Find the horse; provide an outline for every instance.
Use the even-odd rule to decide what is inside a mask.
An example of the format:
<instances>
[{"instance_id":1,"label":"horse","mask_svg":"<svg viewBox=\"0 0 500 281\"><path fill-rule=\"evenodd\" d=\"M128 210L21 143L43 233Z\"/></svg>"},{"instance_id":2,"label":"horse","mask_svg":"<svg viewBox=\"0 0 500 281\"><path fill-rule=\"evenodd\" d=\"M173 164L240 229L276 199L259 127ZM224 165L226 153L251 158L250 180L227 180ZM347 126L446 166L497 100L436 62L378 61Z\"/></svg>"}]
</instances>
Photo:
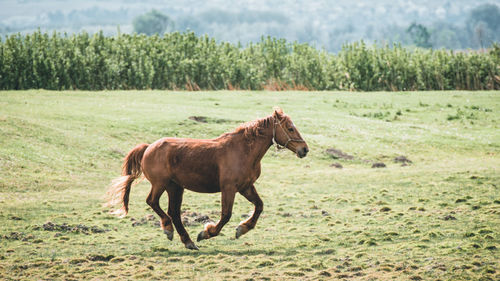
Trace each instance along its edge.
<instances>
[{"instance_id":1,"label":"horse","mask_svg":"<svg viewBox=\"0 0 500 281\"><path fill-rule=\"evenodd\" d=\"M238 238L254 228L263 209L263 203L256 190L254 184L261 174L261 160L270 147L274 144L279 148L287 148L301 158L305 157L309 151L308 146L290 118L279 107L274 109L272 114L264 118L242 124L233 132L225 133L214 139L162 138L150 144L142 143L133 148L125 157L122 169L122 176L114 180L108 190L108 206L121 205L121 208L111 212L122 217L128 213L129 194L133 182L143 174L152 186L146 202L160 217L161 227L169 240L173 239L174 225L181 240L187 249L198 250L183 225L181 218L181 206L185 189L201 193L214 193L221 192L221 217L217 223L207 223L197 237L197 241L212 238L218 235L231 216L235 196L238 192L254 205L254 212L249 218L241 222L236 229L235 237ZM168 212L164 212L159 203L160 198L166 190L168 197Z\"/></svg>"}]
</instances>

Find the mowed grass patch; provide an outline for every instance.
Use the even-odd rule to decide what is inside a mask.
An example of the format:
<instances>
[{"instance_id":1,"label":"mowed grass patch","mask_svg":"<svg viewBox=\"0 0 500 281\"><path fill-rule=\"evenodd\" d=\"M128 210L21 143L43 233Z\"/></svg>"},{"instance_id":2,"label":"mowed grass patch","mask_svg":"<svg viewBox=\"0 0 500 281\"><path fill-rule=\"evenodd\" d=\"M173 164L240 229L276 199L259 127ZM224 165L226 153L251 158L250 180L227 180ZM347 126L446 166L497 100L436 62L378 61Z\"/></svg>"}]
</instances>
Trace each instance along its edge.
<instances>
[{"instance_id":1,"label":"mowed grass patch","mask_svg":"<svg viewBox=\"0 0 500 281\"><path fill-rule=\"evenodd\" d=\"M0 274L1 279L195 279L312 280L337 278L426 280L431 279L499 279L500 217L500 168L499 92L426 92L392 93L300 92L167 92L157 91L57 92L33 91L0 92ZM163 136L211 138L232 130L240 123L269 115L276 104L289 114L312 150L306 158L300 160L292 153L271 148L262 161L262 175L255 185L264 202L264 211L255 229L236 240L234 229L254 207L242 197L237 195L232 217L219 237L198 243L200 252L186 250L176 234L173 241L168 241L158 226L158 218L145 202L150 186L146 180L132 188L129 215L122 220L112 216L103 205L107 184L118 176L124 155L139 142L152 142ZM186 191L182 210L207 215L216 222L220 212L220 194L199 194ZM193 217L186 215L188 231L193 239L204 226ZM329 148L334 148L354 157L350 160L336 157L324 152ZM410 162L394 162L397 156L405 156ZM386 168L371 168L377 162L385 163ZM168 200L165 195L160 202L166 208ZM335 162L343 168L332 167Z\"/></svg>"}]
</instances>

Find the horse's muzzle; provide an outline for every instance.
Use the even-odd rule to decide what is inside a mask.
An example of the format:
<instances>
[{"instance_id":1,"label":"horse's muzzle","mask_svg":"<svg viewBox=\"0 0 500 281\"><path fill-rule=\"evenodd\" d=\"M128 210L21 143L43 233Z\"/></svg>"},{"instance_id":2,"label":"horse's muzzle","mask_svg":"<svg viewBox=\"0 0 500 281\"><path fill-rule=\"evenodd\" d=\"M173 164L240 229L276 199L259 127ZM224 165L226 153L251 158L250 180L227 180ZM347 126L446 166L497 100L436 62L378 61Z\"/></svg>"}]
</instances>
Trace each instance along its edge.
<instances>
[{"instance_id":1,"label":"horse's muzzle","mask_svg":"<svg viewBox=\"0 0 500 281\"><path fill-rule=\"evenodd\" d=\"M301 149L297 150L297 156L300 158L302 158L306 156L309 151L308 147L306 146Z\"/></svg>"}]
</instances>

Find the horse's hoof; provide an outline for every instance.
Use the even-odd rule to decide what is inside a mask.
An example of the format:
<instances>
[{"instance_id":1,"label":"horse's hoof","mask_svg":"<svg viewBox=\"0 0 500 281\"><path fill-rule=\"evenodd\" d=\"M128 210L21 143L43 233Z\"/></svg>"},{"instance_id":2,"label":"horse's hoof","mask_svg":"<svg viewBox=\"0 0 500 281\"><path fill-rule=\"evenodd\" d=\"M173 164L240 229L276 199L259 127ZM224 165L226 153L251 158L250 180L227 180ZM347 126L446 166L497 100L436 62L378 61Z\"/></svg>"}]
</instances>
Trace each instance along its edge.
<instances>
[{"instance_id":1,"label":"horse's hoof","mask_svg":"<svg viewBox=\"0 0 500 281\"><path fill-rule=\"evenodd\" d=\"M194 250L199 250L199 248L192 242L188 242L190 243L185 244L185 246L187 249Z\"/></svg>"},{"instance_id":2,"label":"horse's hoof","mask_svg":"<svg viewBox=\"0 0 500 281\"><path fill-rule=\"evenodd\" d=\"M164 230L164 234L166 234L168 239L171 241L172 241L174 233L172 232L174 231Z\"/></svg>"},{"instance_id":3,"label":"horse's hoof","mask_svg":"<svg viewBox=\"0 0 500 281\"><path fill-rule=\"evenodd\" d=\"M205 231L201 231L198 235L197 238L197 242L202 241L200 240L208 239L205 234Z\"/></svg>"},{"instance_id":4,"label":"horse's hoof","mask_svg":"<svg viewBox=\"0 0 500 281\"><path fill-rule=\"evenodd\" d=\"M236 229L236 231L235 238L238 239L242 234L242 230L241 226L238 226Z\"/></svg>"},{"instance_id":5,"label":"horse's hoof","mask_svg":"<svg viewBox=\"0 0 500 281\"><path fill-rule=\"evenodd\" d=\"M248 232L248 229L245 227L241 225L239 225L236 229L236 236L235 234L236 239L237 239L243 235L244 234Z\"/></svg>"}]
</instances>

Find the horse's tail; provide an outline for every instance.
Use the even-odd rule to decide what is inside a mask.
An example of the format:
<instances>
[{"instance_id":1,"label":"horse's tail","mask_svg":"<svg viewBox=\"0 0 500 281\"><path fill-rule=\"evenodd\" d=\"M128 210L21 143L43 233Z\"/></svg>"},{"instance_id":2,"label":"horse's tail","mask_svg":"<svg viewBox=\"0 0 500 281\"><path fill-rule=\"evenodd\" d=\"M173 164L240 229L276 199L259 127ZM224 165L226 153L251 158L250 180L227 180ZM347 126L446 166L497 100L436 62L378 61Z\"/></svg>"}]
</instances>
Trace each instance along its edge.
<instances>
[{"instance_id":1,"label":"horse's tail","mask_svg":"<svg viewBox=\"0 0 500 281\"><path fill-rule=\"evenodd\" d=\"M112 211L113 214L123 217L127 215L128 211L129 196L131 187L134 181L141 176L142 172L141 165L142 156L149 145L144 143L138 145L128 153L124 160L122 171L122 176L113 180L107 192L108 200L105 206L113 206L118 204L122 204L122 208Z\"/></svg>"}]
</instances>

